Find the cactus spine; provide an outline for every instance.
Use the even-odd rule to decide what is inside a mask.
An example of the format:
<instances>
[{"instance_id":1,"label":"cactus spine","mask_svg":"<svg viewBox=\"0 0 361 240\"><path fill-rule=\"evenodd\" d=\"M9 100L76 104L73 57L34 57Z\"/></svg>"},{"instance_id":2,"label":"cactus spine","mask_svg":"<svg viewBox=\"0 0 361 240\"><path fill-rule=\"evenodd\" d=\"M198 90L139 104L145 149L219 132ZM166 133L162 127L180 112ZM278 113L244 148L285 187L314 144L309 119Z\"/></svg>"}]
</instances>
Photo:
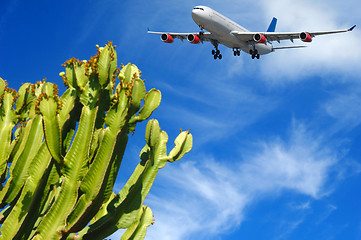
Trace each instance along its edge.
<instances>
[{"instance_id":1,"label":"cactus spine","mask_svg":"<svg viewBox=\"0 0 361 240\"><path fill-rule=\"evenodd\" d=\"M117 195L112 191L128 140L128 134L134 132L136 124L149 118L152 113L160 104L161 94L159 90L153 89L147 92L138 68L131 64L117 68L117 57L115 48L110 41L105 47L99 48L97 54L88 61L80 61L73 58L64 63L65 71L60 74L68 89L59 98L57 85L44 81L34 84L24 83L18 92L9 89L6 82L0 78L0 169L1 182L0 204L3 209L0 214L1 234L0 239L103 239L121 228L127 229L121 239L143 239L147 228L153 221L153 216L149 207L143 206L143 202L149 191L159 170L168 162L176 161L192 149L192 135L188 132L183 132L176 138L173 150L167 155L166 145L168 140L167 133L161 131L157 120L150 120L147 125L145 137L146 143L140 155L141 160L134 172L122 190Z\"/></svg>"}]
</instances>

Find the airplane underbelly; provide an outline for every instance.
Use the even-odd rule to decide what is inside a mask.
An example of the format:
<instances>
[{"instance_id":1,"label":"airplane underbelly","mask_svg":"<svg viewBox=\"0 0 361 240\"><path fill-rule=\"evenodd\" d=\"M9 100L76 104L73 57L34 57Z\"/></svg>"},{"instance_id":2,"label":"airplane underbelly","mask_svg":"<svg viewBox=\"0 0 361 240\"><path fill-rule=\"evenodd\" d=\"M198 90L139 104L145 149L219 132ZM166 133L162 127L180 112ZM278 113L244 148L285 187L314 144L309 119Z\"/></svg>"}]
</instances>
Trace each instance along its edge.
<instances>
[{"instance_id":1,"label":"airplane underbelly","mask_svg":"<svg viewBox=\"0 0 361 240\"><path fill-rule=\"evenodd\" d=\"M229 48L245 48L249 45L246 43L241 41L237 38L232 35L233 36L230 36L226 38L221 39L221 44L222 44L228 47Z\"/></svg>"},{"instance_id":2,"label":"airplane underbelly","mask_svg":"<svg viewBox=\"0 0 361 240\"><path fill-rule=\"evenodd\" d=\"M258 54L263 55L270 53L273 51L272 45L268 44L258 43L259 44L255 44L255 48L257 49L258 53ZM249 54L251 49L252 50L253 50L253 46L252 45L248 45L248 46L241 49L243 51Z\"/></svg>"}]
</instances>

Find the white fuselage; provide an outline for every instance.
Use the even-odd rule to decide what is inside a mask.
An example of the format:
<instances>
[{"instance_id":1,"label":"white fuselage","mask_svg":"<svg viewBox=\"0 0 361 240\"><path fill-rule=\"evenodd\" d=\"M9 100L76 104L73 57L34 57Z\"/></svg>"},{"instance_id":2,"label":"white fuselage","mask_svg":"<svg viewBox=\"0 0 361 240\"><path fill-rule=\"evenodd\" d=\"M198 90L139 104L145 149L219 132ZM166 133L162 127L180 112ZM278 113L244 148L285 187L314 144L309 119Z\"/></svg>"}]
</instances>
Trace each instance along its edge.
<instances>
[{"instance_id":1,"label":"white fuselage","mask_svg":"<svg viewBox=\"0 0 361 240\"><path fill-rule=\"evenodd\" d=\"M248 30L226 17L214 10L208 7L204 6L196 6L192 11L192 17L195 23L214 35L219 43L231 48L239 49L247 53L249 53L252 48L253 50L253 44L247 43L249 42L242 41L232 34L232 31L245 32L249 32ZM273 51L272 45L267 42L265 43L256 43L255 47L261 55L269 53Z\"/></svg>"}]
</instances>

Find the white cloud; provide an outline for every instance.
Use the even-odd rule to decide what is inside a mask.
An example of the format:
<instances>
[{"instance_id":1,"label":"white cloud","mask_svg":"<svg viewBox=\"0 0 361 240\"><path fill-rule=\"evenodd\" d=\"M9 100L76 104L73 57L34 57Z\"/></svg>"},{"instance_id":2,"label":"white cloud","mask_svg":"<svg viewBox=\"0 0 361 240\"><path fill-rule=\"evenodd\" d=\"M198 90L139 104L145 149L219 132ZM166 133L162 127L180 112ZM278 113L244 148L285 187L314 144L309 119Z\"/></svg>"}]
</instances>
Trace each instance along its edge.
<instances>
[{"instance_id":1,"label":"white cloud","mask_svg":"<svg viewBox=\"0 0 361 240\"><path fill-rule=\"evenodd\" d=\"M331 99L323 105L323 107L327 114L336 120L336 122L332 130L334 132L342 130L351 130L357 126L361 124L361 97L359 89L360 85L354 86L345 93L340 93L336 95Z\"/></svg>"},{"instance_id":2,"label":"white cloud","mask_svg":"<svg viewBox=\"0 0 361 240\"><path fill-rule=\"evenodd\" d=\"M289 141L285 142L279 139L275 139L270 142L265 142L261 143L261 152L255 155L247 154L247 161L243 164L241 173L252 184L253 190L257 192L276 191L286 189L294 190L301 193L317 198L323 194L323 188L327 175L329 169L336 161L335 157L331 151L321 145L322 140L308 133L303 124L296 124L291 131ZM255 172L263 178L254 178ZM272 179L272 181L265 181L265 179Z\"/></svg>"},{"instance_id":3,"label":"white cloud","mask_svg":"<svg viewBox=\"0 0 361 240\"><path fill-rule=\"evenodd\" d=\"M247 211L246 207L268 196L278 196L285 190L308 196L312 199L323 197L327 190L325 185L329 174L336 161L334 152L322 145L324 140L313 135L301 124L294 123L288 139L284 140L277 138L262 142L253 147L251 151L243 155L243 161L236 159L230 164L230 160L226 161L215 160L209 155L198 156L196 162L190 161L169 166L159 173L159 182L153 190L147 201L153 212L156 220L155 225L150 228L147 237L151 239L197 239L191 236L195 236L200 239L221 234L236 228L243 221Z\"/></svg>"}]
</instances>

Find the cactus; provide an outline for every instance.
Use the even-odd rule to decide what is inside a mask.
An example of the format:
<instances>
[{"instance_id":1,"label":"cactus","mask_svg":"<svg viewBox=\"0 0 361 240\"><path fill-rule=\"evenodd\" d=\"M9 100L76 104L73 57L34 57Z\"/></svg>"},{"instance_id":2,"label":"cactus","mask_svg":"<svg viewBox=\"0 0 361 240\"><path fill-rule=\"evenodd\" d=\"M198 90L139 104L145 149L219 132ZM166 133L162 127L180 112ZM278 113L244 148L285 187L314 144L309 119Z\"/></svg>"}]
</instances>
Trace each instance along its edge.
<instances>
[{"instance_id":1,"label":"cactus","mask_svg":"<svg viewBox=\"0 0 361 240\"><path fill-rule=\"evenodd\" d=\"M176 161L192 149L192 135L187 131L181 132L175 141L175 147L167 154L168 135L161 130L157 120L150 120L147 125L145 136L146 144L140 154L140 162L122 190L117 194L112 191L128 141L128 134L134 132L137 123L148 119L160 103L161 95L160 90L152 89L147 92L138 68L130 63L117 69L117 58L115 47L110 41L105 47L97 47L98 53L88 61L80 61L73 58L64 63L65 72L59 73L68 89L59 98L57 85L44 81L34 84L26 83L21 86L18 92L9 88L4 80L0 78L0 174L1 178L0 205L3 210L0 214L1 233L0 239L103 239L121 228L127 229L121 239L144 239L147 227L153 223L153 214L149 207L142 205L154 181L158 171L168 162Z\"/></svg>"}]
</instances>

